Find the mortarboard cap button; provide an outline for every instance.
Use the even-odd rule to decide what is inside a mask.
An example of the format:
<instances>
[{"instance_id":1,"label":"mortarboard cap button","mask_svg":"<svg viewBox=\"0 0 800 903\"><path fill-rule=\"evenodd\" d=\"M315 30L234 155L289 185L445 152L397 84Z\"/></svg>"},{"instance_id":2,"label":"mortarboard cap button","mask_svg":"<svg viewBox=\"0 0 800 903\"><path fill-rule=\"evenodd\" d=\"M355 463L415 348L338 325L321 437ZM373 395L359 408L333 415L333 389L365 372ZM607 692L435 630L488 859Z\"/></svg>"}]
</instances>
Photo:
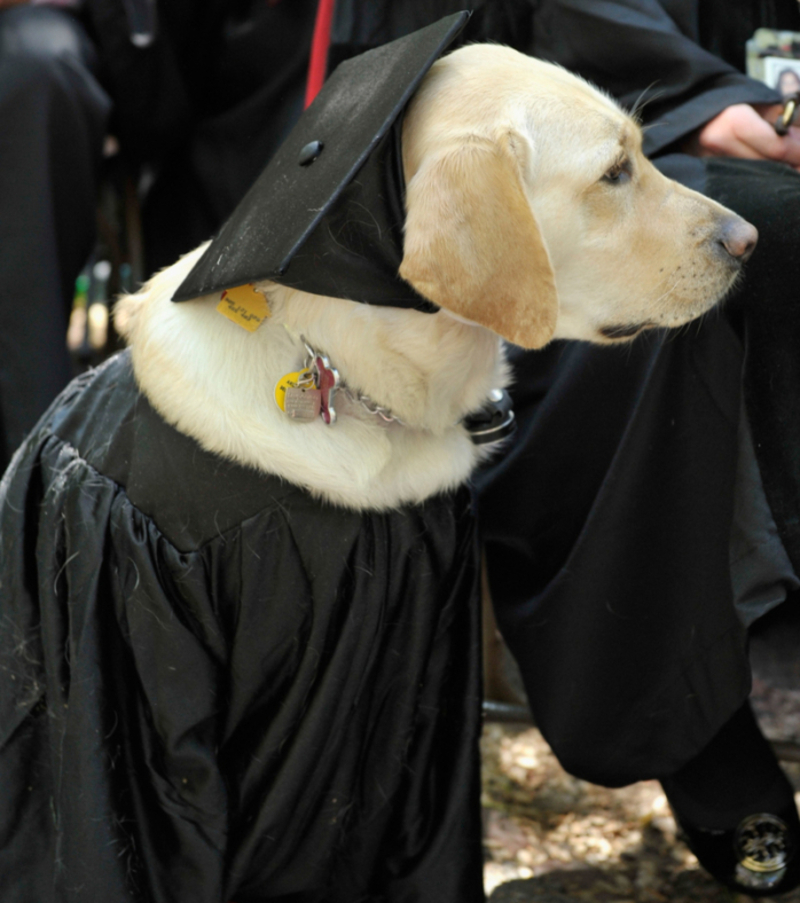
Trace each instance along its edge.
<instances>
[{"instance_id":1,"label":"mortarboard cap button","mask_svg":"<svg viewBox=\"0 0 800 903\"><path fill-rule=\"evenodd\" d=\"M312 163L319 157L324 147L323 143L315 140L310 142L303 147L300 152L298 161L299 165L304 166L310 165Z\"/></svg>"},{"instance_id":2,"label":"mortarboard cap button","mask_svg":"<svg viewBox=\"0 0 800 903\"><path fill-rule=\"evenodd\" d=\"M173 295L173 302L188 301L244 284L270 280L306 293L434 313L438 308L398 275L404 252L405 190L401 141L404 110L432 65L449 47L467 23L471 13L464 11L349 59L338 65L294 128Z\"/></svg>"}]
</instances>

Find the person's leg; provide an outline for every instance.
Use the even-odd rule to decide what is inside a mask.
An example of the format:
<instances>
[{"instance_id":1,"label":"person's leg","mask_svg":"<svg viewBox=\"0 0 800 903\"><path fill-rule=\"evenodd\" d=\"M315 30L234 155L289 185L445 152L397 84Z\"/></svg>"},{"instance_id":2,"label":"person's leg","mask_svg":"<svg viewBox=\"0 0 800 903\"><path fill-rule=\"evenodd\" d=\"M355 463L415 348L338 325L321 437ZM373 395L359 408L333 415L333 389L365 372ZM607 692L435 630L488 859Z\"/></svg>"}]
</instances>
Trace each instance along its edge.
<instances>
[{"instance_id":1,"label":"person's leg","mask_svg":"<svg viewBox=\"0 0 800 903\"><path fill-rule=\"evenodd\" d=\"M75 278L88 257L95 234L96 187L109 101L91 73L94 56L91 45L78 21L63 12L42 7L21 6L0 11L0 472L4 469L14 449L72 374L64 339Z\"/></svg>"},{"instance_id":2,"label":"person's leg","mask_svg":"<svg viewBox=\"0 0 800 903\"><path fill-rule=\"evenodd\" d=\"M522 426L513 450L483 481L480 506L492 590L500 624L521 667L537 722L568 770L599 783L618 784L661 775L678 818L706 869L734 886L752 888L737 878L732 839L744 818L764 812L780 818L789 855L800 838L791 792L772 752L745 707L750 679L746 651L746 624L796 585L799 468L794 438L800 418L791 414L800 402L800 367L796 353L800 316L791 317L792 278L800 252L793 220L800 177L785 168L713 161L711 193L756 223L762 239L741 290L721 311L659 344L640 340L625 351L569 346L522 358L516 395ZM762 892L787 889L797 881L795 862L762 880ZM746 823L743 843L771 843L756 836L770 825ZM695 779L710 763L720 772L722 784ZM739 425L744 365L748 423ZM748 754L741 757L726 739L733 738ZM748 200L744 206L735 202L738 191Z\"/></svg>"},{"instance_id":3,"label":"person's leg","mask_svg":"<svg viewBox=\"0 0 800 903\"><path fill-rule=\"evenodd\" d=\"M800 562L800 419L800 367L797 350L800 339L800 312L797 308L794 272L800 262L800 226L796 213L800 199L800 176L785 166L721 159L707 162L707 193L751 220L761 231L758 252L747 267L743 286L731 301L731 313L745 340L744 377L744 415L740 427L730 552L734 604L745 627L782 602L797 587ZM746 703L696 756L661 782L689 846L707 870L733 889L757 896L786 892L800 883L800 824L791 787Z\"/></svg>"},{"instance_id":4,"label":"person's leg","mask_svg":"<svg viewBox=\"0 0 800 903\"><path fill-rule=\"evenodd\" d=\"M568 771L599 784L619 785L675 771L702 748L746 699L749 687L745 629L736 616L732 597L728 541L733 507L742 358L741 344L725 319L715 316L682 332L644 336L628 347L600 348L574 343L524 355L518 363L515 405L521 423L510 454L485 474L479 498L479 517L486 550L489 581L499 625L520 666L536 722Z\"/></svg>"},{"instance_id":5,"label":"person's leg","mask_svg":"<svg viewBox=\"0 0 800 903\"><path fill-rule=\"evenodd\" d=\"M745 347L744 376L744 397L763 486L781 539L796 572L800 573L800 398L800 307L798 303L797 274L800 269L800 223L797 218L800 201L800 174L781 164L719 158L708 161L708 194L750 220L760 231L759 245L747 265L742 290L731 299L731 306L741 318Z\"/></svg>"},{"instance_id":6,"label":"person's leg","mask_svg":"<svg viewBox=\"0 0 800 903\"><path fill-rule=\"evenodd\" d=\"M800 588L800 581L783 544L771 510L767 501L755 452L747 411L743 409L739 426L733 517L730 534L729 557L734 604L740 621L748 627L786 600L787 596Z\"/></svg>"}]
</instances>

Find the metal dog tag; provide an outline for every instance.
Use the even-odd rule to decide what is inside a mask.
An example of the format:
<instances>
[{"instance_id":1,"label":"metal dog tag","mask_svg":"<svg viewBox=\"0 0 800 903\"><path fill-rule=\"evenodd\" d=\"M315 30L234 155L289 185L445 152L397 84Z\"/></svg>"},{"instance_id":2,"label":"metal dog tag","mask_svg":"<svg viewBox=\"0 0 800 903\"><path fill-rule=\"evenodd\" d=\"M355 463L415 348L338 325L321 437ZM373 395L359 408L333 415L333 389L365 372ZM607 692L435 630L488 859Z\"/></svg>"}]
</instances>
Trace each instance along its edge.
<instances>
[{"instance_id":1,"label":"metal dog tag","mask_svg":"<svg viewBox=\"0 0 800 903\"><path fill-rule=\"evenodd\" d=\"M285 392L284 407L285 413L292 419L304 422L311 422L320 416L322 401L322 394L320 390L315 388L288 387Z\"/></svg>"}]
</instances>

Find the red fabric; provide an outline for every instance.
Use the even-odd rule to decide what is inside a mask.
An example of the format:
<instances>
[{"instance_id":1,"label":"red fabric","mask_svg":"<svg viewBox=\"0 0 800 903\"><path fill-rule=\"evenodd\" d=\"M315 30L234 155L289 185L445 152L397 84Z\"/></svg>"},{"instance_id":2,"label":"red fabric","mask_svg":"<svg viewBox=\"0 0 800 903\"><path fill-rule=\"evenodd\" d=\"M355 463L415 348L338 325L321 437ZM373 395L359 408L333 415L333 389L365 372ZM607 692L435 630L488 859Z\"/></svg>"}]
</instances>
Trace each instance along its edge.
<instances>
[{"instance_id":1,"label":"red fabric","mask_svg":"<svg viewBox=\"0 0 800 903\"><path fill-rule=\"evenodd\" d=\"M330 44L332 18L335 0L319 0L312 43L307 82L305 101L305 109L309 106L323 85L326 76L328 52Z\"/></svg>"}]
</instances>

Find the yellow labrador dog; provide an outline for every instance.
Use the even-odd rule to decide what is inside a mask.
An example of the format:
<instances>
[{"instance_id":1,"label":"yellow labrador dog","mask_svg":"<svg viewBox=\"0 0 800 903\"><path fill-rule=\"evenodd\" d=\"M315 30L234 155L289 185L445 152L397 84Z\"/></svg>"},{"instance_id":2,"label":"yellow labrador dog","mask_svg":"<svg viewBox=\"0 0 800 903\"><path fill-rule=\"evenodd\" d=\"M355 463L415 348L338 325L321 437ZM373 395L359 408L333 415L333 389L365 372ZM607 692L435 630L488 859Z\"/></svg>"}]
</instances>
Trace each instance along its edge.
<instances>
[{"instance_id":1,"label":"yellow labrador dog","mask_svg":"<svg viewBox=\"0 0 800 903\"><path fill-rule=\"evenodd\" d=\"M557 338L607 343L628 340L646 328L679 326L706 312L728 291L755 244L756 229L720 205L662 176L642 154L640 128L611 99L566 71L500 46L472 45L435 63L407 112L403 133L403 158L408 191L402 277L443 309L434 315L306 295L275 284L259 284L269 299L272 315L252 337L215 315L218 295L180 306L169 303L173 293L204 249L200 248L154 278L142 292L121 302L117 321L131 346L135 371L142 390L167 420L214 452L289 480L332 502L356 508L383 509L414 502L466 480L482 453L466 435L460 420L507 380L501 340L536 349ZM297 334L332 357L350 389L369 397L395 416L391 422L373 416L356 401L342 397L336 429L306 430L304 455L296 454L297 425L286 421L270 399L279 376L299 364Z\"/></svg>"},{"instance_id":2,"label":"yellow labrador dog","mask_svg":"<svg viewBox=\"0 0 800 903\"><path fill-rule=\"evenodd\" d=\"M653 326L678 326L710 309L731 286L756 241L756 230L722 207L661 177L642 156L638 126L609 99L568 73L498 46L467 46L434 63L408 109L401 138L408 197L401 276L440 309L433 313L314 295L268 281L255 283L269 312L252 332L219 315L220 293L175 304L171 299L204 250L186 256L118 305L117 321L131 348L75 381L54 404L15 457L0 487L0 898L11 903L73 899L116 901L354 903L359 900L477 903L482 900L477 738L480 730L479 632L474 524L464 483L483 454L464 423L508 378L502 341L539 349L556 337L615 343ZM330 391L338 368L337 417L289 417L289 389L298 408ZM316 370L314 389L303 387L309 356Z\"/></svg>"}]
</instances>

